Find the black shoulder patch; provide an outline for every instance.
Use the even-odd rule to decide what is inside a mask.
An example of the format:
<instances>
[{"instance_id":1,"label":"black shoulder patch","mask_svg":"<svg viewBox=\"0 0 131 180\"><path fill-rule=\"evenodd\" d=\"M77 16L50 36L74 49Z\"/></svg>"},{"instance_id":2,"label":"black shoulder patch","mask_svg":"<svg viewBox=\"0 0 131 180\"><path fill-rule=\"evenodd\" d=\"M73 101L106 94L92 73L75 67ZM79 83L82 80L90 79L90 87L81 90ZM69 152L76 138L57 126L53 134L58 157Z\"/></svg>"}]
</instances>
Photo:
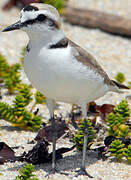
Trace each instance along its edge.
<instances>
[{"instance_id":1,"label":"black shoulder patch","mask_svg":"<svg viewBox=\"0 0 131 180\"><path fill-rule=\"evenodd\" d=\"M50 47L50 49L61 48L66 48L68 45L68 41L65 37L64 39L60 40L58 43L50 45L49 49Z\"/></svg>"},{"instance_id":2,"label":"black shoulder patch","mask_svg":"<svg viewBox=\"0 0 131 180\"><path fill-rule=\"evenodd\" d=\"M30 50L29 43L26 48L27 52L31 51Z\"/></svg>"},{"instance_id":3,"label":"black shoulder patch","mask_svg":"<svg viewBox=\"0 0 131 180\"><path fill-rule=\"evenodd\" d=\"M37 7L29 5L28 5L23 8L24 13L26 11L34 11L32 10L36 11L40 11L39 10Z\"/></svg>"}]
</instances>

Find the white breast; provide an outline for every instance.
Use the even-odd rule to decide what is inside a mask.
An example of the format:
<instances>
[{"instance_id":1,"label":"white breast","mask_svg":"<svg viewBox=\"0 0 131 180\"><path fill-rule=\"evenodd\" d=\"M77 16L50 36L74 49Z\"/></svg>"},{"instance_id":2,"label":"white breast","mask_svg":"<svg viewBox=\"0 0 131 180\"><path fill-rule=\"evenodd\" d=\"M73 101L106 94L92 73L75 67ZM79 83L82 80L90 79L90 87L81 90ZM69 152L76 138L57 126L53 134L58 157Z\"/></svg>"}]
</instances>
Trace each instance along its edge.
<instances>
[{"instance_id":1,"label":"white breast","mask_svg":"<svg viewBox=\"0 0 131 180\"><path fill-rule=\"evenodd\" d=\"M24 64L25 71L29 79L34 86L35 87L47 97L56 100L54 101L58 101L70 103L77 103L84 100L88 102L92 101L104 95L108 90L108 89L107 85L104 85L102 77L88 67L77 61L72 55L70 46L67 47L69 48L54 49L40 48L42 49L35 48L33 51L33 47L29 53L26 53Z\"/></svg>"}]
</instances>

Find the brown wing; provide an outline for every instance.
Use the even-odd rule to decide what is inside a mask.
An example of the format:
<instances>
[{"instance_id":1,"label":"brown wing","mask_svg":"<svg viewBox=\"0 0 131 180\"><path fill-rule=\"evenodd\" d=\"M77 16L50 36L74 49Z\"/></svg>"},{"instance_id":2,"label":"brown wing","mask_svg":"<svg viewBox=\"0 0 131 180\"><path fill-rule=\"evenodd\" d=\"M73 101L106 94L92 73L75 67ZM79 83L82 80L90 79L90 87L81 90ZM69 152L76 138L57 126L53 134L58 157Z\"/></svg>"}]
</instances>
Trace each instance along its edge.
<instances>
[{"instance_id":1,"label":"brown wing","mask_svg":"<svg viewBox=\"0 0 131 180\"><path fill-rule=\"evenodd\" d=\"M104 79L104 83L108 84L109 85L113 85L114 87L114 83L109 78L105 71L104 71L94 58L94 57L85 50L73 42L69 39L67 39L70 45L71 45L74 49L75 47L74 52L76 51L78 51L75 53L74 54L74 55L78 61L89 67L101 75ZM76 53L78 52L78 54Z\"/></svg>"}]
</instances>

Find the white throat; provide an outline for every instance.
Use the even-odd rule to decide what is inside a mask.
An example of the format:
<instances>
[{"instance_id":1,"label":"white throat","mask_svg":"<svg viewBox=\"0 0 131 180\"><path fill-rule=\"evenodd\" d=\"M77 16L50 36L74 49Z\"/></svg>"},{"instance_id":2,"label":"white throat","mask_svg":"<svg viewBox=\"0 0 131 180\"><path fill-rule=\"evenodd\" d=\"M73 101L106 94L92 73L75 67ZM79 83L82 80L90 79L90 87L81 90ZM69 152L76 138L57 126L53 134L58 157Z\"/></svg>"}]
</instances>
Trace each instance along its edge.
<instances>
[{"instance_id":1,"label":"white throat","mask_svg":"<svg viewBox=\"0 0 131 180\"><path fill-rule=\"evenodd\" d=\"M34 32L30 30L26 30L26 32L30 40L30 43L34 46L40 46L38 47L43 46L47 46L51 44L55 44L65 37L64 33L60 28L59 30L49 31L45 33L46 32Z\"/></svg>"}]
</instances>

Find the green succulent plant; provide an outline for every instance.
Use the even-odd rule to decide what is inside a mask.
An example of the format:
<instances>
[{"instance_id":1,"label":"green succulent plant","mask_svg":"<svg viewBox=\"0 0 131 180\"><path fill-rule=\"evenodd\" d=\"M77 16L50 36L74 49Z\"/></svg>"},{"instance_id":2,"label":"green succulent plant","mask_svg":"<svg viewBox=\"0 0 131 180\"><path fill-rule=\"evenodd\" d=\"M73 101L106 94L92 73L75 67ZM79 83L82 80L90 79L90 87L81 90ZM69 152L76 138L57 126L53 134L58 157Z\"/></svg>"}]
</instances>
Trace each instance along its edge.
<instances>
[{"instance_id":1,"label":"green succulent plant","mask_svg":"<svg viewBox=\"0 0 131 180\"><path fill-rule=\"evenodd\" d=\"M125 150L124 146L125 148L125 144L123 144L121 140L115 140L111 143L110 148L109 152L110 151L111 152L111 156L115 156L117 159L117 160L121 161L123 157L123 154Z\"/></svg>"},{"instance_id":2,"label":"green succulent plant","mask_svg":"<svg viewBox=\"0 0 131 180\"><path fill-rule=\"evenodd\" d=\"M37 116L32 113L27 111L26 106L31 102L32 98L32 93L30 91L30 87L28 85L24 84L22 84L19 88L19 93L20 94L16 95L14 102L13 100L13 105L11 106L6 103L2 102L0 102L0 106L1 118L2 118L12 123L13 126L17 126L23 129L25 129L29 130L34 131L40 128L40 126L42 123L42 118L39 116Z\"/></svg>"},{"instance_id":3,"label":"green succulent plant","mask_svg":"<svg viewBox=\"0 0 131 180\"><path fill-rule=\"evenodd\" d=\"M122 83L126 80L125 75L121 72L117 73L117 75L115 77L116 81L120 83Z\"/></svg>"},{"instance_id":4,"label":"green succulent plant","mask_svg":"<svg viewBox=\"0 0 131 180\"><path fill-rule=\"evenodd\" d=\"M117 113L123 117L124 118L129 118L131 114L131 110L130 109L127 101L126 100L122 100L114 109L115 113Z\"/></svg>"},{"instance_id":5,"label":"green succulent plant","mask_svg":"<svg viewBox=\"0 0 131 180\"><path fill-rule=\"evenodd\" d=\"M108 114L106 121L107 121L107 125L109 126L108 130L110 136L111 135L118 137L129 137L131 136L131 132L129 127L126 123L131 114L131 111L128 105L128 102L125 100L121 101L114 109L114 113L112 113Z\"/></svg>"},{"instance_id":6,"label":"green succulent plant","mask_svg":"<svg viewBox=\"0 0 131 180\"><path fill-rule=\"evenodd\" d=\"M63 9L65 5L65 0L43 0L43 3L49 4L55 7L59 12L59 13L63 13Z\"/></svg>"},{"instance_id":7,"label":"green succulent plant","mask_svg":"<svg viewBox=\"0 0 131 180\"><path fill-rule=\"evenodd\" d=\"M131 82L128 82L128 87L131 88Z\"/></svg>"},{"instance_id":8,"label":"green succulent plant","mask_svg":"<svg viewBox=\"0 0 131 180\"><path fill-rule=\"evenodd\" d=\"M1 54L0 55L0 78L4 77L3 76L2 73L3 75L2 70L3 65L7 64L7 61L5 57Z\"/></svg>"},{"instance_id":9,"label":"green succulent plant","mask_svg":"<svg viewBox=\"0 0 131 180\"><path fill-rule=\"evenodd\" d=\"M74 141L76 144L76 148L81 151L82 151L83 147L84 139L84 127L85 125L84 120L82 120L78 131L74 136ZM88 141L87 147L89 148L93 142L93 140L96 136L96 132L93 127L91 122L88 118L87 120L88 134L88 139L87 143Z\"/></svg>"},{"instance_id":10,"label":"green succulent plant","mask_svg":"<svg viewBox=\"0 0 131 180\"><path fill-rule=\"evenodd\" d=\"M129 164L130 163L131 165L131 145L128 145L128 148L125 149L124 153L123 153L126 158Z\"/></svg>"},{"instance_id":11,"label":"green succulent plant","mask_svg":"<svg viewBox=\"0 0 131 180\"><path fill-rule=\"evenodd\" d=\"M1 173L1 169L0 171L0 176L4 175Z\"/></svg>"},{"instance_id":12,"label":"green succulent plant","mask_svg":"<svg viewBox=\"0 0 131 180\"><path fill-rule=\"evenodd\" d=\"M32 107L31 110L32 113L34 109L37 104L45 104L46 103L46 99L44 95L38 91L37 91L34 96L35 96L35 102Z\"/></svg>"},{"instance_id":13,"label":"green succulent plant","mask_svg":"<svg viewBox=\"0 0 131 180\"><path fill-rule=\"evenodd\" d=\"M124 143L122 143L122 141L118 139L119 140L115 140L111 143L109 151L111 152L111 156L117 157L115 158L119 161L125 160L124 159L129 163L131 163L131 145L127 145L129 146L127 147L126 148Z\"/></svg>"},{"instance_id":14,"label":"green succulent plant","mask_svg":"<svg viewBox=\"0 0 131 180\"><path fill-rule=\"evenodd\" d=\"M16 91L18 89L18 85L19 85L21 81L20 78L20 73L21 65L18 63L17 63L13 65L9 65L7 62L6 58L4 56L0 55L0 76L2 81L0 82L4 82L9 94L13 94L15 90Z\"/></svg>"},{"instance_id":15,"label":"green succulent plant","mask_svg":"<svg viewBox=\"0 0 131 180\"><path fill-rule=\"evenodd\" d=\"M35 177L36 175L33 174L34 171L35 173L34 166L35 165L30 164L26 164L24 167L19 169L19 174L21 174L17 176L15 180L39 180L37 179L39 178Z\"/></svg>"},{"instance_id":16,"label":"green succulent plant","mask_svg":"<svg viewBox=\"0 0 131 180\"><path fill-rule=\"evenodd\" d=\"M14 112L12 107L8 104L3 102L0 102L0 111L1 115L0 113L0 118L2 118L10 122L14 122L13 121L15 118Z\"/></svg>"}]
</instances>

